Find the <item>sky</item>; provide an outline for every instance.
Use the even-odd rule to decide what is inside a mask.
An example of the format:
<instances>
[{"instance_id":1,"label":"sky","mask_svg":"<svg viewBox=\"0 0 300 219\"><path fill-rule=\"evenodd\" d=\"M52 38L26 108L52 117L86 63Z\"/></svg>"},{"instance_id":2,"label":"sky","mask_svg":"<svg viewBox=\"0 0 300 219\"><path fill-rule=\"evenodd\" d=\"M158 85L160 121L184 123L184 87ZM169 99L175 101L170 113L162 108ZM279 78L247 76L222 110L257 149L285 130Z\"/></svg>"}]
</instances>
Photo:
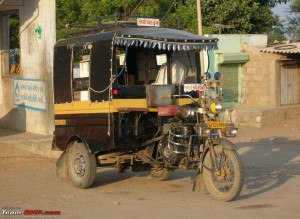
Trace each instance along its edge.
<instances>
[{"instance_id":1,"label":"sky","mask_svg":"<svg viewBox=\"0 0 300 219\"><path fill-rule=\"evenodd\" d=\"M278 15L279 15L282 20L285 20L287 15L289 14L288 11L288 7L289 9L290 2L286 3L288 4L278 4L274 9L273 7L273 12Z\"/></svg>"}]
</instances>

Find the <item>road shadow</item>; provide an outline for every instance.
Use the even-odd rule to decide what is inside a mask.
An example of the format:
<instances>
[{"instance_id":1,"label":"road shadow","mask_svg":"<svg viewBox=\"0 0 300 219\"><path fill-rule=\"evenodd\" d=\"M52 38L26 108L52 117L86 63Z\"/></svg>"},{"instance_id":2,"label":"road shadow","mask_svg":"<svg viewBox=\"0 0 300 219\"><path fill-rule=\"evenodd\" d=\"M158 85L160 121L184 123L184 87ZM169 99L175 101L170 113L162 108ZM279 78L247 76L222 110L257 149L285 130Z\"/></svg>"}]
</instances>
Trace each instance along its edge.
<instances>
[{"instance_id":1,"label":"road shadow","mask_svg":"<svg viewBox=\"0 0 300 219\"><path fill-rule=\"evenodd\" d=\"M244 180L245 184L242 193L239 197L239 199L247 199L273 190L283 185L295 176L300 175L299 140L292 140L282 137L262 139L253 142L249 142L237 143L241 157L244 164L244 173L245 177Z\"/></svg>"},{"instance_id":2,"label":"road shadow","mask_svg":"<svg viewBox=\"0 0 300 219\"><path fill-rule=\"evenodd\" d=\"M125 172L121 173L117 172L117 170L113 168L101 168L99 169L98 169L95 182L94 181L93 187L100 187L105 185L114 183L129 179L129 178L138 177L147 177L147 172L133 172L130 170L126 170Z\"/></svg>"},{"instance_id":3,"label":"road shadow","mask_svg":"<svg viewBox=\"0 0 300 219\"><path fill-rule=\"evenodd\" d=\"M15 107L5 115L4 116L0 118L0 138L8 136L15 135L20 133L25 132L26 128L26 110L22 107ZM15 117L19 119L16 121Z\"/></svg>"},{"instance_id":4,"label":"road shadow","mask_svg":"<svg viewBox=\"0 0 300 219\"><path fill-rule=\"evenodd\" d=\"M116 169L112 168L100 168L102 169L98 169L95 182L92 187L98 187L118 182L132 178L137 178L141 177L142 178L146 178L157 182L159 180L149 177L149 173L148 171L140 172L132 172L131 170L127 170L123 173L119 173ZM189 178L192 180L194 180L197 174L197 170L176 170L168 181L174 181L179 180L185 178Z\"/></svg>"}]
</instances>

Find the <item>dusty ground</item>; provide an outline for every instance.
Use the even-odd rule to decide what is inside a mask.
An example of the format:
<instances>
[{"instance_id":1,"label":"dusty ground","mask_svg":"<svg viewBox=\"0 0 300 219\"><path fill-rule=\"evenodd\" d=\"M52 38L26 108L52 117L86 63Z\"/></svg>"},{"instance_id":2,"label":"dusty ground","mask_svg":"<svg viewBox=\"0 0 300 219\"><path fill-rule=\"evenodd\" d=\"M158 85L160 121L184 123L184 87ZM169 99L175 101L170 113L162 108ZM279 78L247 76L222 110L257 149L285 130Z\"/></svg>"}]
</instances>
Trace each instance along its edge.
<instances>
[{"instance_id":1,"label":"dusty ground","mask_svg":"<svg viewBox=\"0 0 300 219\"><path fill-rule=\"evenodd\" d=\"M55 172L55 160L41 158L36 155L14 149L8 145L0 145L0 208L11 207L19 207L22 211L27 209L49 211L53 210L61 212L60 218L132 218L198 218L254 218L295 219L300 217L300 117L273 126L260 129L245 127L240 127L239 137L232 139L237 145L240 154L245 167L245 185L241 194L236 201L227 203L219 202L212 199L209 194L192 192L193 182L196 171L176 171L171 180L164 182L160 182L147 178L147 173L133 173L129 171L121 174L110 168L99 169L94 188L83 190L75 188L65 179L57 178ZM0 218L9 218L0 212ZM25 216L15 216L20 219Z\"/></svg>"}]
</instances>

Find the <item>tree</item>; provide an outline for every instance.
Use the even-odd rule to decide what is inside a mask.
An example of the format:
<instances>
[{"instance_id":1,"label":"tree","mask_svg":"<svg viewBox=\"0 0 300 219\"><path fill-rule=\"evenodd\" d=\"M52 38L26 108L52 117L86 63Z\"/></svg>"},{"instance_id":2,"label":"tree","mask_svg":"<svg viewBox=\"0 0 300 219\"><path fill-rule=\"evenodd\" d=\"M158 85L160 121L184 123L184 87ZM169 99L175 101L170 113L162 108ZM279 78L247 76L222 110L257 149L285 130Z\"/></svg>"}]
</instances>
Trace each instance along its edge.
<instances>
[{"instance_id":1,"label":"tree","mask_svg":"<svg viewBox=\"0 0 300 219\"><path fill-rule=\"evenodd\" d=\"M10 33L10 47L11 49L20 48L19 41L19 30L20 26L19 21L19 16L17 15L10 15L9 21L10 29L9 27Z\"/></svg>"},{"instance_id":2,"label":"tree","mask_svg":"<svg viewBox=\"0 0 300 219\"><path fill-rule=\"evenodd\" d=\"M56 0L57 4L57 38L59 39L66 36L65 24L69 23L78 22L103 16L112 15L119 13L130 15L149 16L167 18L178 18L180 17L184 19L183 25L184 29L197 34L197 13L195 0ZM273 25L278 24L278 18L272 13L271 8L277 4L282 2L286 2L287 0L202 0L203 32L209 34L219 32L215 24L227 25L231 28L222 29L222 33L264 33L270 31Z\"/></svg>"},{"instance_id":3,"label":"tree","mask_svg":"<svg viewBox=\"0 0 300 219\"><path fill-rule=\"evenodd\" d=\"M291 16L288 16L287 21L287 29L286 31L289 36L293 39L300 39L300 0L293 0L289 8L290 10Z\"/></svg>"},{"instance_id":4,"label":"tree","mask_svg":"<svg viewBox=\"0 0 300 219\"><path fill-rule=\"evenodd\" d=\"M278 3L284 1L272 1L262 0L260 1L254 0L201 0L202 10L202 16L203 32L209 34L218 33L218 27L226 26L227 28L222 29L222 33L233 33L246 34L265 33L271 30L273 25L277 25L279 21L278 17L274 15L270 9ZM173 15L174 16L182 15L185 21L185 26L189 31L196 32L197 28L197 23L195 1L191 0L185 0L180 4Z\"/></svg>"},{"instance_id":5,"label":"tree","mask_svg":"<svg viewBox=\"0 0 300 219\"><path fill-rule=\"evenodd\" d=\"M82 4L85 0L56 0L56 23L57 35L57 39L61 39L66 37L67 35L66 25L69 23L83 21L85 18L82 13Z\"/></svg>"},{"instance_id":6,"label":"tree","mask_svg":"<svg viewBox=\"0 0 300 219\"><path fill-rule=\"evenodd\" d=\"M84 21L106 16L114 15L119 13L129 15L151 16L160 17L167 11L173 0L161 0L157 1L153 0L56 0L57 14L57 39L65 38L67 35L66 24Z\"/></svg>"},{"instance_id":7,"label":"tree","mask_svg":"<svg viewBox=\"0 0 300 219\"><path fill-rule=\"evenodd\" d=\"M286 40L285 32L285 28L284 28L283 24L279 24L275 26L274 26L271 31L268 32L268 41L269 43L273 43L275 41L282 41Z\"/></svg>"}]
</instances>

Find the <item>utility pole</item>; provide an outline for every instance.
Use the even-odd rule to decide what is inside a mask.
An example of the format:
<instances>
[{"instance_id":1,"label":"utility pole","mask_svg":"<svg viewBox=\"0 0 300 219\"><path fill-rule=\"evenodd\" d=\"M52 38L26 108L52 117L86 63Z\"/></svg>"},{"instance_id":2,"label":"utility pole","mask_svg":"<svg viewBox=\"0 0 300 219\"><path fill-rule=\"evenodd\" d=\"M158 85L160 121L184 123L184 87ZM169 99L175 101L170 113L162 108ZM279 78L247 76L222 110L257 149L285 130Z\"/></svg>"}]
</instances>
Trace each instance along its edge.
<instances>
[{"instance_id":1,"label":"utility pole","mask_svg":"<svg viewBox=\"0 0 300 219\"><path fill-rule=\"evenodd\" d=\"M202 28L202 22L201 5L201 0L197 0L197 12L198 28L198 35L203 35ZM204 74L204 53L202 50L200 53L200 58L201 70L201 74Z\"/></svg>"},{"instance_id":2,"label":"utility pole","mask_svg":"<svg viewBox=\"0 0 300 219\"><path fill-rule=\"evenodd\" d=\"M126 3L127 5L126 0L123 0L123 7L124 11L124 15L125 17L127 12L126 11Z\"/></svg>"},{"instance_id":3,"label":"utility pole","mask_svg":"<svg viewBox=\"0 0 300 219\"><path fill-rule=\"evenodd\" d=\"M198 28L198 34L200 35L204 34L202 32L202 21L201 6L201 0L197 0L197 12Z\"/></svg>"}]
</instances>

